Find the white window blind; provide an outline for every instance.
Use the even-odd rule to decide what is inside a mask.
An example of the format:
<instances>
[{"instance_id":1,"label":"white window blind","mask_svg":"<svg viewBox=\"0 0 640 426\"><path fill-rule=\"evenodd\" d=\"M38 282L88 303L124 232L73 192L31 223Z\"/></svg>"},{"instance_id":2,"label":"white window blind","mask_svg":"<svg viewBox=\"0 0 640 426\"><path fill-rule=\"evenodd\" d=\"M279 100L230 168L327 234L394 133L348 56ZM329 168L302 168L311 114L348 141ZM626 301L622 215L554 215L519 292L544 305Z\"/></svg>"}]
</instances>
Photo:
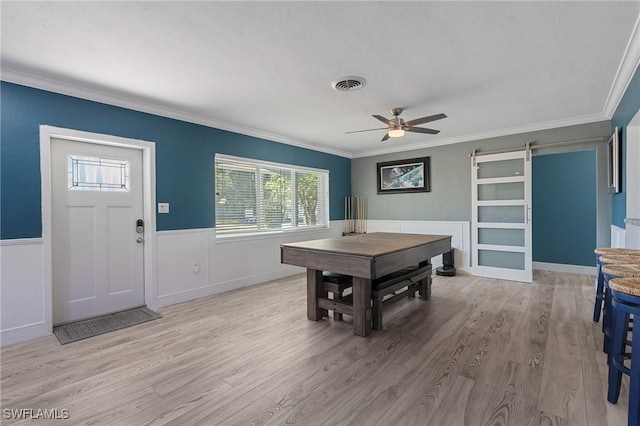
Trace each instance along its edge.
<instances>
[{"instance_id":1,"label":"white window blind","mask_svg":"<svg viewBox=\"0 0 640 426\"><path fill-rule=\"evenodd\" d=\"M216 234L225 234L284 231L307 228L328 227L328 171L281 164L263 162L243 158L215 155L215 200Z\"/></svg>"}]
</instances>

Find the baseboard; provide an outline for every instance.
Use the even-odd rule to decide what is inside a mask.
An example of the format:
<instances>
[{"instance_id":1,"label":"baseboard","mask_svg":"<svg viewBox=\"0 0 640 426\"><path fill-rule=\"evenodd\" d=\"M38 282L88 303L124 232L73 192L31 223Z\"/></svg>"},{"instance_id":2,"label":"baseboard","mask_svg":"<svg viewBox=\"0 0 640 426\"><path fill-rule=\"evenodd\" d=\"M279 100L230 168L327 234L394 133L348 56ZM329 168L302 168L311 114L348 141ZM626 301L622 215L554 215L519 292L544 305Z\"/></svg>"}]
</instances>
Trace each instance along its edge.
<instances>
[{"instance_id":1,"label":"baseboard","mask_svg":"<svg viewBox=\"0 0 640 426\"><path fill-rule=\"evenodd\" d=\"M543 262L533 262L533 270L540 270L558 272L571 273L585 275L596 275L596 266L589 267L591 266L572 265Z\"/></svg>"},{"instance_id":2,"label":"baseboard","mask_svg":"<svg viewBox=\"0 0 640 426\"><path fill-rule=\"evenodd\" d=\"M0 240L0 246L7 246L24 245L43 244L43 239L39 237L37 238L33 238L11 239L4 239Z\"/></svg>"},{"instance_id":3,"label":"baseboard","mask_svg":"<svg viewBox=\"0 0 640 426\"><path fill-rule=\"evenodd\" d=\"M24 325L0 331L0 346L5 347L5 346L26 341L52 334L52 330L46 328L45 321L36 323Z\"/></svg>"},{"instance_id":4,"label":"baseboard","mask_svg":"<svg viewBox=\"0 0 640 426\"><path fill-rule=\"evenodd\" d=\"M273 271L269 273L256 275L235 280L217 283L197 288L186 290L179 292L158 296L153 308L168 306L188 301L221 293L267 282L272 280L279 279L304 272L304 269L297 267L287 267L277 271Z\"/></svg>"}]
</instances>

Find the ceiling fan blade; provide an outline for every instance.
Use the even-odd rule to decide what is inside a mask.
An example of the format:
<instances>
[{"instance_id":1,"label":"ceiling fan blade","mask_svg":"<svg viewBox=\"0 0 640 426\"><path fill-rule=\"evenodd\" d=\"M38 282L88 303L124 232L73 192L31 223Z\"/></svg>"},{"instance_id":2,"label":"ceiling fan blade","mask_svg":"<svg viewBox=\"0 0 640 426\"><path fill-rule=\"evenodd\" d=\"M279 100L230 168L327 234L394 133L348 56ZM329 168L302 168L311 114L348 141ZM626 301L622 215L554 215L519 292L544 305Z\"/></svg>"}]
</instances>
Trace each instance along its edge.
<instances>
[{"instance_id":1,"label":"ceiling fan blade","mask_svg":"<svg viewBox=\"0 0 640 426\"><path fill-rule=\"evenodd\" d=\"M384 137L380 140L382 141L385 141L389 139L390 137L388 133L386 133Z\"/></svg>"},{"instance_id":2,"label":"ceiling fan blade","mask_svg":"<svg viewBox=\"0 0 640 426\"><path fill-rule=\"evenodd\" d=\"M437 134L441 131L432 129L415 127L411 127L407 128L404 128L405 131L428 134Z\"/></svg>"},{"instance_id":3,"label":"ceiling fan blade","mask_svg":"<svg viewBox=\"0 0 640 426\"><path fill-rule=\"evenodd\" d=\"M386 124L390 126L394 126L394 122L380 115L372 115L373 117Z\"/></svg>"},{"instance_id":4,"label":"ceiling fan blade","mask_svg":"<svg viewBox=\"0 0 640 426\"><path fill-rule=\"evenodd\" d=\"M422 124L442 119L448 117L443 113L430 116L429 116L407 121L404 124L407 126L413 126Z\"/></svg>"},{"instance_id":5,"label":"ceiling fan blade","mask_svg":"<svg viewBox=\"0 0 640 426\"><path fill-rule=\"evenodd\" d=\"M389 128L387 127L383 127L385 128L365 129L367 130L351 131L344 133L346 134L357 133L361 132L365 132L377 130L385 130Z\"/></svg>"}]
</instances>

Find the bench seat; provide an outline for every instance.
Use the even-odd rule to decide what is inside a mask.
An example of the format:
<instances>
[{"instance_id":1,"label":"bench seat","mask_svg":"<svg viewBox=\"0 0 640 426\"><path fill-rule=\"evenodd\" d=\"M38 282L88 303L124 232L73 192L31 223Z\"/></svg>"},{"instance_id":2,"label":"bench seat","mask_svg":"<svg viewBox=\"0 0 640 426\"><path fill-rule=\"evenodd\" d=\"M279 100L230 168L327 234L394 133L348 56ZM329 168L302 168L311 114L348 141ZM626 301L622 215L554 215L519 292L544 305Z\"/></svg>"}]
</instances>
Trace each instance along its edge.
<instances>
[{"instance_id":1,"label":"bench seat","mask_svg":"<svg viewBox=\"0 0 640 426\"><path fill-rule=\"evenodd\" d=\"M384 307L397 301L404 297L414 297L417 290L421 297L428 300L430 298L432 266L431 263L424 263L419 266L407 268L379 278L372 280L372 328L376 330L382 329L382 312Z\"/></svg>"}]
</instances>

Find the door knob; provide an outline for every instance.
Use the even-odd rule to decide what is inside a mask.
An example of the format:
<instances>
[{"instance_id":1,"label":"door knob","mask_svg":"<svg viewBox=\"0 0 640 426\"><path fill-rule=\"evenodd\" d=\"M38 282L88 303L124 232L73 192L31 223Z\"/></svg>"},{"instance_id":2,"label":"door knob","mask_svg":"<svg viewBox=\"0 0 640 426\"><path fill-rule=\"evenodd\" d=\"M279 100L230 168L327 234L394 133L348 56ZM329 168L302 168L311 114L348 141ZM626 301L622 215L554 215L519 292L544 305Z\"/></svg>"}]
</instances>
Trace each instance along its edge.
<instances>
[{"instance_id":1,"label":"door knob","mask_svg":"<svg viewBox=\"0 0 640 426\"><path fill-rule=\"evenodd\" d=\"M142 244L144 240L142 237L138 237L136 240L136 241L138 244Z\"/></svg>"}]
</instances>

